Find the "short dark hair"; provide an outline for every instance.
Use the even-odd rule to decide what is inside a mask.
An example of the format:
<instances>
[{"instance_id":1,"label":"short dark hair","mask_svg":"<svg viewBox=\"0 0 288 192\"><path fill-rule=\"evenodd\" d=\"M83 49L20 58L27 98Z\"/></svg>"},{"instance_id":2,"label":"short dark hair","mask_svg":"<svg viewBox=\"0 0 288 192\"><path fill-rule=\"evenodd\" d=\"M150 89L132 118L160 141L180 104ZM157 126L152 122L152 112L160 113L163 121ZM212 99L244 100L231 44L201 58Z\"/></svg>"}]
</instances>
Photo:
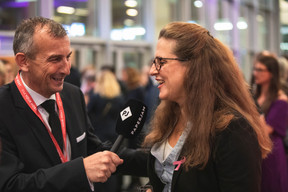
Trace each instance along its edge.
<instances>
[{"instance_id":1,"label":"short dark hair","mask_svg":"<svg viewBox=\"0 0 288 192\"><path fill-rule=\"evenodd\" d=\"M47 32L52 36L58 38L64 37L68 34L67 33L63 26L53 20L47 18L39 17L34 17L22 21L18 26L15 32L13 44L13 50L15 55L20 52L21 52L25 54L30 58L34 58L36 54L37 48L36 50L33 44L33 36L37 27L37 29L41 29L44 27L48 27L48 31Z\"/></svg>"}]
</instances>

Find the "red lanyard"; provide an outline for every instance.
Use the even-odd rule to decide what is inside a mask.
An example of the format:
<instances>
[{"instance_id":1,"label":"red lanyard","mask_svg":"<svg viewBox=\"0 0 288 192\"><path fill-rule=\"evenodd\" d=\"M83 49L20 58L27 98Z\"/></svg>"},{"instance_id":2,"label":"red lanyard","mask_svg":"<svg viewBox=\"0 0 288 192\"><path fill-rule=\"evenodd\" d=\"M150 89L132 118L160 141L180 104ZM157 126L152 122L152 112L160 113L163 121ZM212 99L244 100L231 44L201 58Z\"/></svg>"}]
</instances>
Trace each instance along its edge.
<instances>
[{"instance_id":1,"label":"red lanyard","mask_svg":"<svg viewBox=\"0 0 288 192\"><path fill-rule=\"evenodd\" d=\"M52 133L48 127L45 123L40 113L37 108L37 106L31 96L26 89L20 77L20 73L18 73L15 79L15 81L16 85L22 96L25 101L34 113L35 113L45 126L52 140L60 158L62 162L63 163L68 161L66 149L66 130L65 115L63 106L61 98L59 93L58 92L54 95L56 95L56 101L59 111L59 116L63 138L64 144L64 150L63 148L64 153L63 153L56 140Z\"/></svg>"}]
</instances>

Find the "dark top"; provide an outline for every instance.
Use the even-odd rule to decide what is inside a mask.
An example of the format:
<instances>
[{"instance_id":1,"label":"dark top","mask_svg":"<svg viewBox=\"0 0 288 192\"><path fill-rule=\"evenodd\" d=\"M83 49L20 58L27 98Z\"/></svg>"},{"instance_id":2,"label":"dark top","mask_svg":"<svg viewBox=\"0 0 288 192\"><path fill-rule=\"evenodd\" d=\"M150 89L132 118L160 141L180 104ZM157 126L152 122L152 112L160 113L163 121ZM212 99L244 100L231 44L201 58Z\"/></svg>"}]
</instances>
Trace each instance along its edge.
<instances>
[{"instance_id":1,"label":"dark top","mask_svg":"<svg viewBox=\"0 0 288 192\"><path fill-rule=\"evenodd\" d=\"M120 112L120 111L124 105L124 98L122 97L118 97L111 99L101 97L99 94L93 94L90 98L87 106L88 114L95 131L95 133L102 141L106 141L109 140L109 141L114 143L118 135L117 134L115 130L116 126L117 119Z\"/></svg>"},{"instance_id":2,"label":"dark top","mask_svg":"<svg viewBox=\"0 0 288 192\"><path fill-rule=\"evenodd\" d=\"M260 192L261 174L261 154L256 135L251 127L245 119L241 118L232 121L226 129L217 134L213 143L210 157L206 167L202 170L196 167L192 168L187 171L186 172L181 165L179 170L173 173L172 185L171 192L253 192ZM155 159L153 155L150 154L148 162L148 173L150 182L153 186L154 192L162 192L164 186L156 174L154 170Z\"/></svg>"},{"instance_id":3,"label":"dark top","mask_svg":"<svg viewBox=\"0 0 288 192\"><path fill-rule=\"evenodd\" d=\"M65 82L66 82L70 83L78 87L82 86L81 85L81 75L78 69L72 66L70 69L70 73L67 77L66 75Z\"/></svg>"}]
</instances>

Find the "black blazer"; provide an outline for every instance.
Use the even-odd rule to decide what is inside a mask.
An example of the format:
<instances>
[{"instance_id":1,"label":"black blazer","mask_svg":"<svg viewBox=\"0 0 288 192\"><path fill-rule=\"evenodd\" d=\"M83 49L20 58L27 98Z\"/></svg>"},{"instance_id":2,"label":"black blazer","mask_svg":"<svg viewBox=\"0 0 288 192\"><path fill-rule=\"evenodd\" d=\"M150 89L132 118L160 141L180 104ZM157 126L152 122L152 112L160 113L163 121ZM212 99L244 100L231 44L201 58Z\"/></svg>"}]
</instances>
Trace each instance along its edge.
<instances>
[{"instance_id":1,"label":"black blazer","mask_svg":"<svg viewBox=\"0 0 288 192\"><path fill-rule=\"evenodd\" d=\"M85 171L82 158L99 151L107 149L95 135L87 114L83 95L80 89L68 83L64 83L64 87L60 94L65 112L67 133L71 144L71 161L62 164L57 152L44 125L29 107L23 99L14 82L0 88L0 135L2 143L2 150L0 153L0 192L11 191L25 191L30 192L49 191L53 192L60 191L78 191L91 191ZM130 173L135 167L128 164L134 161L138 163L138 174L142 175L146 170L146 166L139 167L139 164L146 165L147 162L142 153L132 151L125 155L123 168L125 174L125 168ZM138 157L141 159L135 161Z\"/></svg>"},{"instance_id":2,"label":"black blazer","mask_svg":"<svg viewBox=\"0 0 288 192\"><path fill-rule=\"evenodd\" d=\"M178 171L174 171L172 181L172 192L252 192L260 192L261 174L261 154L255 133L247 122L242 118L235 120L233 120L227 128L216 136L208 163L204 169L192 168L187 171L181 166ZM154 169L155 157L150 154L148 162L148 171L149 178L155 192L162 192L164 185L157 176Z\"/></svg>"}]
</instances>

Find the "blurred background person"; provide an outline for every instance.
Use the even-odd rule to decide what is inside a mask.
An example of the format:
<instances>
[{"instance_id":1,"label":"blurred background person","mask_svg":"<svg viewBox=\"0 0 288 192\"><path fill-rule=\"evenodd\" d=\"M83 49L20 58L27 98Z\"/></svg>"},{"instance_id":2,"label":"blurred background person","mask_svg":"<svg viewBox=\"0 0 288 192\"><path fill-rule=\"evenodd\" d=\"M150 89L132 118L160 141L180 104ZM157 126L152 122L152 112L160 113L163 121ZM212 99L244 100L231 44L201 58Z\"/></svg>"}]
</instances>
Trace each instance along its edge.
<instances>
[{"instance_id":1,"label":"blurred background person","mask_svg":"<svg viewBox=\"0 0 288 192\"><path fill-rule=\"evenodd\" d=\"M279 67L280 77L281 91L282 89L287 96L288 94L288 62L285 57L279 57L278 59Z\"/></svg>"},{"instance_id":2,"label":"blurred background person","mask_svg":"<svg viewBox=\"0 0 288 192\"><path fill-rule=\"evenodd\" d=\"M253 84L255 84L253 92L256 99L264 115L265 120L263 126L263 128L270 137L273 143L272 153L269 154L267 158L263 160L262 167L262 182L261 191L264 192L288 192L288 187L287 183L288 179L287 174L287 164L284 147L283 140L285 137L287 127L288 117L288 99L281 87L279 72L279 65L277 59L272 55L259 54L256 59L253 71Z\"/></svg>"},{"instance_id":3,"label":"blurred background person","mask_svg":"<svg viewBox=\"0 0 288 192\"><path fill-rule=\"evenodd\" d=\"M5 59L0 59L0 63L4 64L3 65L2 71L3 70L5 74L5 84L11 83L14 79L16 76L18 71L18 67L9 61Z\"/></svg>"},{"instance_id":4,"label":"blurred background person","mask_svg":"<svg viewBox=\"0 0 288 192\"><path fill-rule=\"evenodd\" d=\"M96 70L94 66L92 65L87 65L81 72L81 87L80 87L82 92L83 92L86 104L86 106L89 102L89 99L93 93L95 91L93 91L95 86L96 76Z\"/></svg>"},{"instance_id":5,"label":"blurred background person","mask_svg":"<svg viewBox=\"0 0 288 192\"><path fill-rule=\"evenodd\" d=\"M115 68L110 64L105 64L103 65L102 65L100 70L103 71L109 71L113 73L116 77L121 89L121 93L123 96L126 95L127 88L126 88L125 84L121 79L117 78L115 71Z\"/></svg>"},{"instance_id":6,"label":"blurred background person","mask_svg":"<svg viewBox=\"0 0 288 192\"><path fill-rule=\"evenodd\" d=\"M126 102L130 99L135 99L145 103L145 91L143 86L141 86L141 75L140 71L135 68L131 67L124 67L122 71L122 80L126 88L126 91L124 97ZM134 138L128 140L128 147L134 149L140 148L145 135L145 129L142 129L139 135L138 135ZM141 184L140 178L138 177L131 177L131 181L127 189L127 191L131 191L132 192L136 190Z\"/></svg>"},{"instance_id":7,"label":"blurred background person","mask_svg":"<svg viewBox=\"0 0 288 192\"><path fill-rule=\"evenodd\" d=\"M144 102L144 96L145 94L144 89L141 85L141 73L135 68L129 67L125 67L122 71L122 80L126 87L126 92L124 96L126 101L127 101L130 99L136 99L142 102Z\"/></svg>"},{"instance_id":8,"label":"blurred background person","mask_svg":"<svg viewBox=\"0 0 288 192\"><path fill-rule=\"evenodd\" d=\"M71 63L70 74L65 77L64 81L65 81L78 87L81 87L81 74L79 70L76 65L75 60L75 50L72 49L72 53L70 57Z\"/></svg>"},{"instance_id":9,"label":"blurred background person","mask_svg":"<svg viewBox=\"0 0 288 192\"><path fill-rule=\"evenodd\" d=\"M288 63L287 56L283 55L278 59L280 70L280 78L281 88L285 93L288 97ZM284 141L285 148L287 161L287 170L288 168L288 127L286 130L286 135Z\"/></svg>"},{"instance_id":10,"label":"blurred background person","mask_svg":"<svg viewBox=\"0 0 288 192\"><path fill-rule=\"evenodd\" d=\"M66 82L70 83L78 87L81 87L81 75L78 69L79 68L74 67L76 66L71 66L70 70L70 74L66 76L65 81Z\"/></svg>"},{"instance_id":11,"label":"blurred background person","mask_svg":"<svg viewBox=\"0 0 288 192\"><path fill-rule=\"evenodd\" d=\"M115 130L116 126L117 118L120 111L124 104L124 99L121 93L120 86L114 74L107 70L105 70L100 72L97 76L95 83L94 90L90 97L87 107L89 117L94 128L95 134L99 137L101 141L110 141L110 143L114 143L118 135ZM115 192L120 190L122 185L122 176L118 175L114 175L109 178L107 182L103 183L97 183L95 186L95 191L100 192Z\"/></svg>"},{"instance_id":12,"label":"blurred background person","mask_svg":"<svg viewBox=\"0 0 288 192\"><path fill-rule=\"evenodd\" d=\"M143 67L141 71L141 85L144 89L144 102L148 108L147 115L145 123L145 127L149 126L150 120L153 115L155 110L159 104L160 103L159 96L159 90L157 87L158 85L154 78L150 76L149 72L150 70L150 66L147 65Z\"/></svg>"},{"instance_id":13,"label":"blurred background person","mask_svg":"<svg viewBox=\"0 0 288 192\"><path fill-rule=\"evenodd\" d=\"M144 103L145 101L145 91L143 86L141 86L141 76L140 72L136 69L131 67L125 67L122 71L122 80L124 83L127 89L125 94L124 97L125 101L127 101L130 99L135 99L140 101ZM142 134L139 134L136 138L132 139L129 140L129 148L131 148L136 149L140 147L142 142L143 136Z\"/></svg>"},{"instance_id":14,"label":"blurred background person","mask_svg":"<svg viewBox=\"0 0 288 192\"><path fill-rule=\"evenodd\" d=\"M6 81L5 77L6 79L6 74L5 76L6 72L5 67L2 61L0 59L0 86L1 86L5 84L5 79Z\"/></svg>"},{"instance_id":15,"label":"blurred background person","mask_svg":"<svg viewBox=\"0 0 288 192\"><path fill-rule=\"evenodd\" d=\"M102 71L97 75L97 79L95 85L94 92L92 93L87 106L88 114L90 118L92 124L95 130L95 132L102 141L106 141L108 140L113 143L117 139L117 134L115 130L117 118L120 111L124 104L124 99L121 93L120 86L115 76L112 72L108 71Z\"/></svg>"}]
</instances>

